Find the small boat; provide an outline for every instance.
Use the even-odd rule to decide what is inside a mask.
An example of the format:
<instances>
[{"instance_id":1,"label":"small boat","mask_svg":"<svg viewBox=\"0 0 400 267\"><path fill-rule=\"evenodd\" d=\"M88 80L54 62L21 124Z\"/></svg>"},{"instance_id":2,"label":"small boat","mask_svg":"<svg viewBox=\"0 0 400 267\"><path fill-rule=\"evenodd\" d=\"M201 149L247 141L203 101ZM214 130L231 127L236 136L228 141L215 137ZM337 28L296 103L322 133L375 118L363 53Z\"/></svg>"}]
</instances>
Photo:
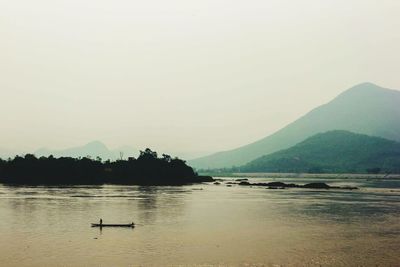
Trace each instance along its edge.
<instances>
[{"instance_id":1,"label":"small boat","mask_svg":"<svg viewBox=\"0 0 400 267\"><path fill-rule=\"evenodd\" d=\"M133 228L135 226L134 223L126 224L106 224L92 223L91 226L94 227L129 227Z\"/></svg>"}]
</instances>

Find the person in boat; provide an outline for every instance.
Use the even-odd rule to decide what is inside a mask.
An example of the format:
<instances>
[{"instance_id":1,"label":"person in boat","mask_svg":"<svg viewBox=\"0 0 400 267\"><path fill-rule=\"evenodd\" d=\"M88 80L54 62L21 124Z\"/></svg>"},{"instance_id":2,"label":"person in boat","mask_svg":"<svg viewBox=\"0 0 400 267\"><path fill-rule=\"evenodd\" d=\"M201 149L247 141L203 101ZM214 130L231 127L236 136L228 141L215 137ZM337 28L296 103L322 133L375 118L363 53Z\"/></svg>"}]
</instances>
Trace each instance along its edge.
<instances>
[{"instance_id":1,"label":"person in boat","mask_svg":"<svg viewBox=\"0 0 400 267\"><path fill-rule=\"evenodd\" d=\"M103 223L102 218L100 218L100 227Z\"/></svg>"}]
</instances>

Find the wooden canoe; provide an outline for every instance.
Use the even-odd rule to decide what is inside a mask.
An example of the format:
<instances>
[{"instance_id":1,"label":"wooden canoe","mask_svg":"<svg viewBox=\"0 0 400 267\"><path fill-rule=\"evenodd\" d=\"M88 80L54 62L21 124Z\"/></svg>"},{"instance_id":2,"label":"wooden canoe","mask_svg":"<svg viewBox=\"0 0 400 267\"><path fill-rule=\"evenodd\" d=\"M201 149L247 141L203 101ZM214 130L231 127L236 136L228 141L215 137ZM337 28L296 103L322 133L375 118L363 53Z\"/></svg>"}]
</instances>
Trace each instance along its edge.
<instances>
[{"instance_id":1,"label":"wooden canoe","mask_svg":"<svg viewBox=\"0 0 400 267\"><path fill-rule=\"evenodd\" d=\"M134 227L134 223L126 224L104 224L92 223L91 226L94 227Z\"/></svg>"}]
</instances>

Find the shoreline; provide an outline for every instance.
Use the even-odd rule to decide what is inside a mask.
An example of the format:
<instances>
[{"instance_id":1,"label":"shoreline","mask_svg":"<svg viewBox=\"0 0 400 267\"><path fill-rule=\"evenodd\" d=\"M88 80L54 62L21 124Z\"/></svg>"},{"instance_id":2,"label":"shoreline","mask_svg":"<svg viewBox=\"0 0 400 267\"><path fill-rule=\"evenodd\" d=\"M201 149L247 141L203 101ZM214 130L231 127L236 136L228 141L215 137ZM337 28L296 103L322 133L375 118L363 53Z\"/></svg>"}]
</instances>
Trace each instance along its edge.
<instances>
[{"instance_id":1,"label":"shoreline","mask_svg":"<svg viewBox=\"0 0 400 267\"><path fill-rule=\"evenodd\" d=\"M231 177L238 178L242 177L251 178L314 178L321 179L319 178L330 179L340 178L343 179L400 179L400 174L371 174L349 173L219 173L206 172L202 173L199 173L199 175L206 175L214 177L214 178L219 177Z\"/></svg>"}]
</instances>

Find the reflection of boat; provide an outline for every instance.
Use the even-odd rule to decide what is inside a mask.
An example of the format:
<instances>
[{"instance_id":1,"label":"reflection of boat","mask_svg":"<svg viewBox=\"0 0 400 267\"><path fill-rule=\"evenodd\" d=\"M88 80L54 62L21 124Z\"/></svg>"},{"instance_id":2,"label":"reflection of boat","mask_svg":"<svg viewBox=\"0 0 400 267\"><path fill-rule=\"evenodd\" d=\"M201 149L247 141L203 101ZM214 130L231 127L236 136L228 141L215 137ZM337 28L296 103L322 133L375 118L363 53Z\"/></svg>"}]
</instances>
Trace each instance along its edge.
<instances>
[{"instance_id":1,"label":"reflection of boat","mask_svg":"<svg viewBox=\"0 0 400 267\"><path fill-rule=\"evenodd\" d=\"M92 223L91 226L94 227L132 227L132 228L134 227L134 223L126 224L104 224Z\"/></svg>"}]
</instances>

